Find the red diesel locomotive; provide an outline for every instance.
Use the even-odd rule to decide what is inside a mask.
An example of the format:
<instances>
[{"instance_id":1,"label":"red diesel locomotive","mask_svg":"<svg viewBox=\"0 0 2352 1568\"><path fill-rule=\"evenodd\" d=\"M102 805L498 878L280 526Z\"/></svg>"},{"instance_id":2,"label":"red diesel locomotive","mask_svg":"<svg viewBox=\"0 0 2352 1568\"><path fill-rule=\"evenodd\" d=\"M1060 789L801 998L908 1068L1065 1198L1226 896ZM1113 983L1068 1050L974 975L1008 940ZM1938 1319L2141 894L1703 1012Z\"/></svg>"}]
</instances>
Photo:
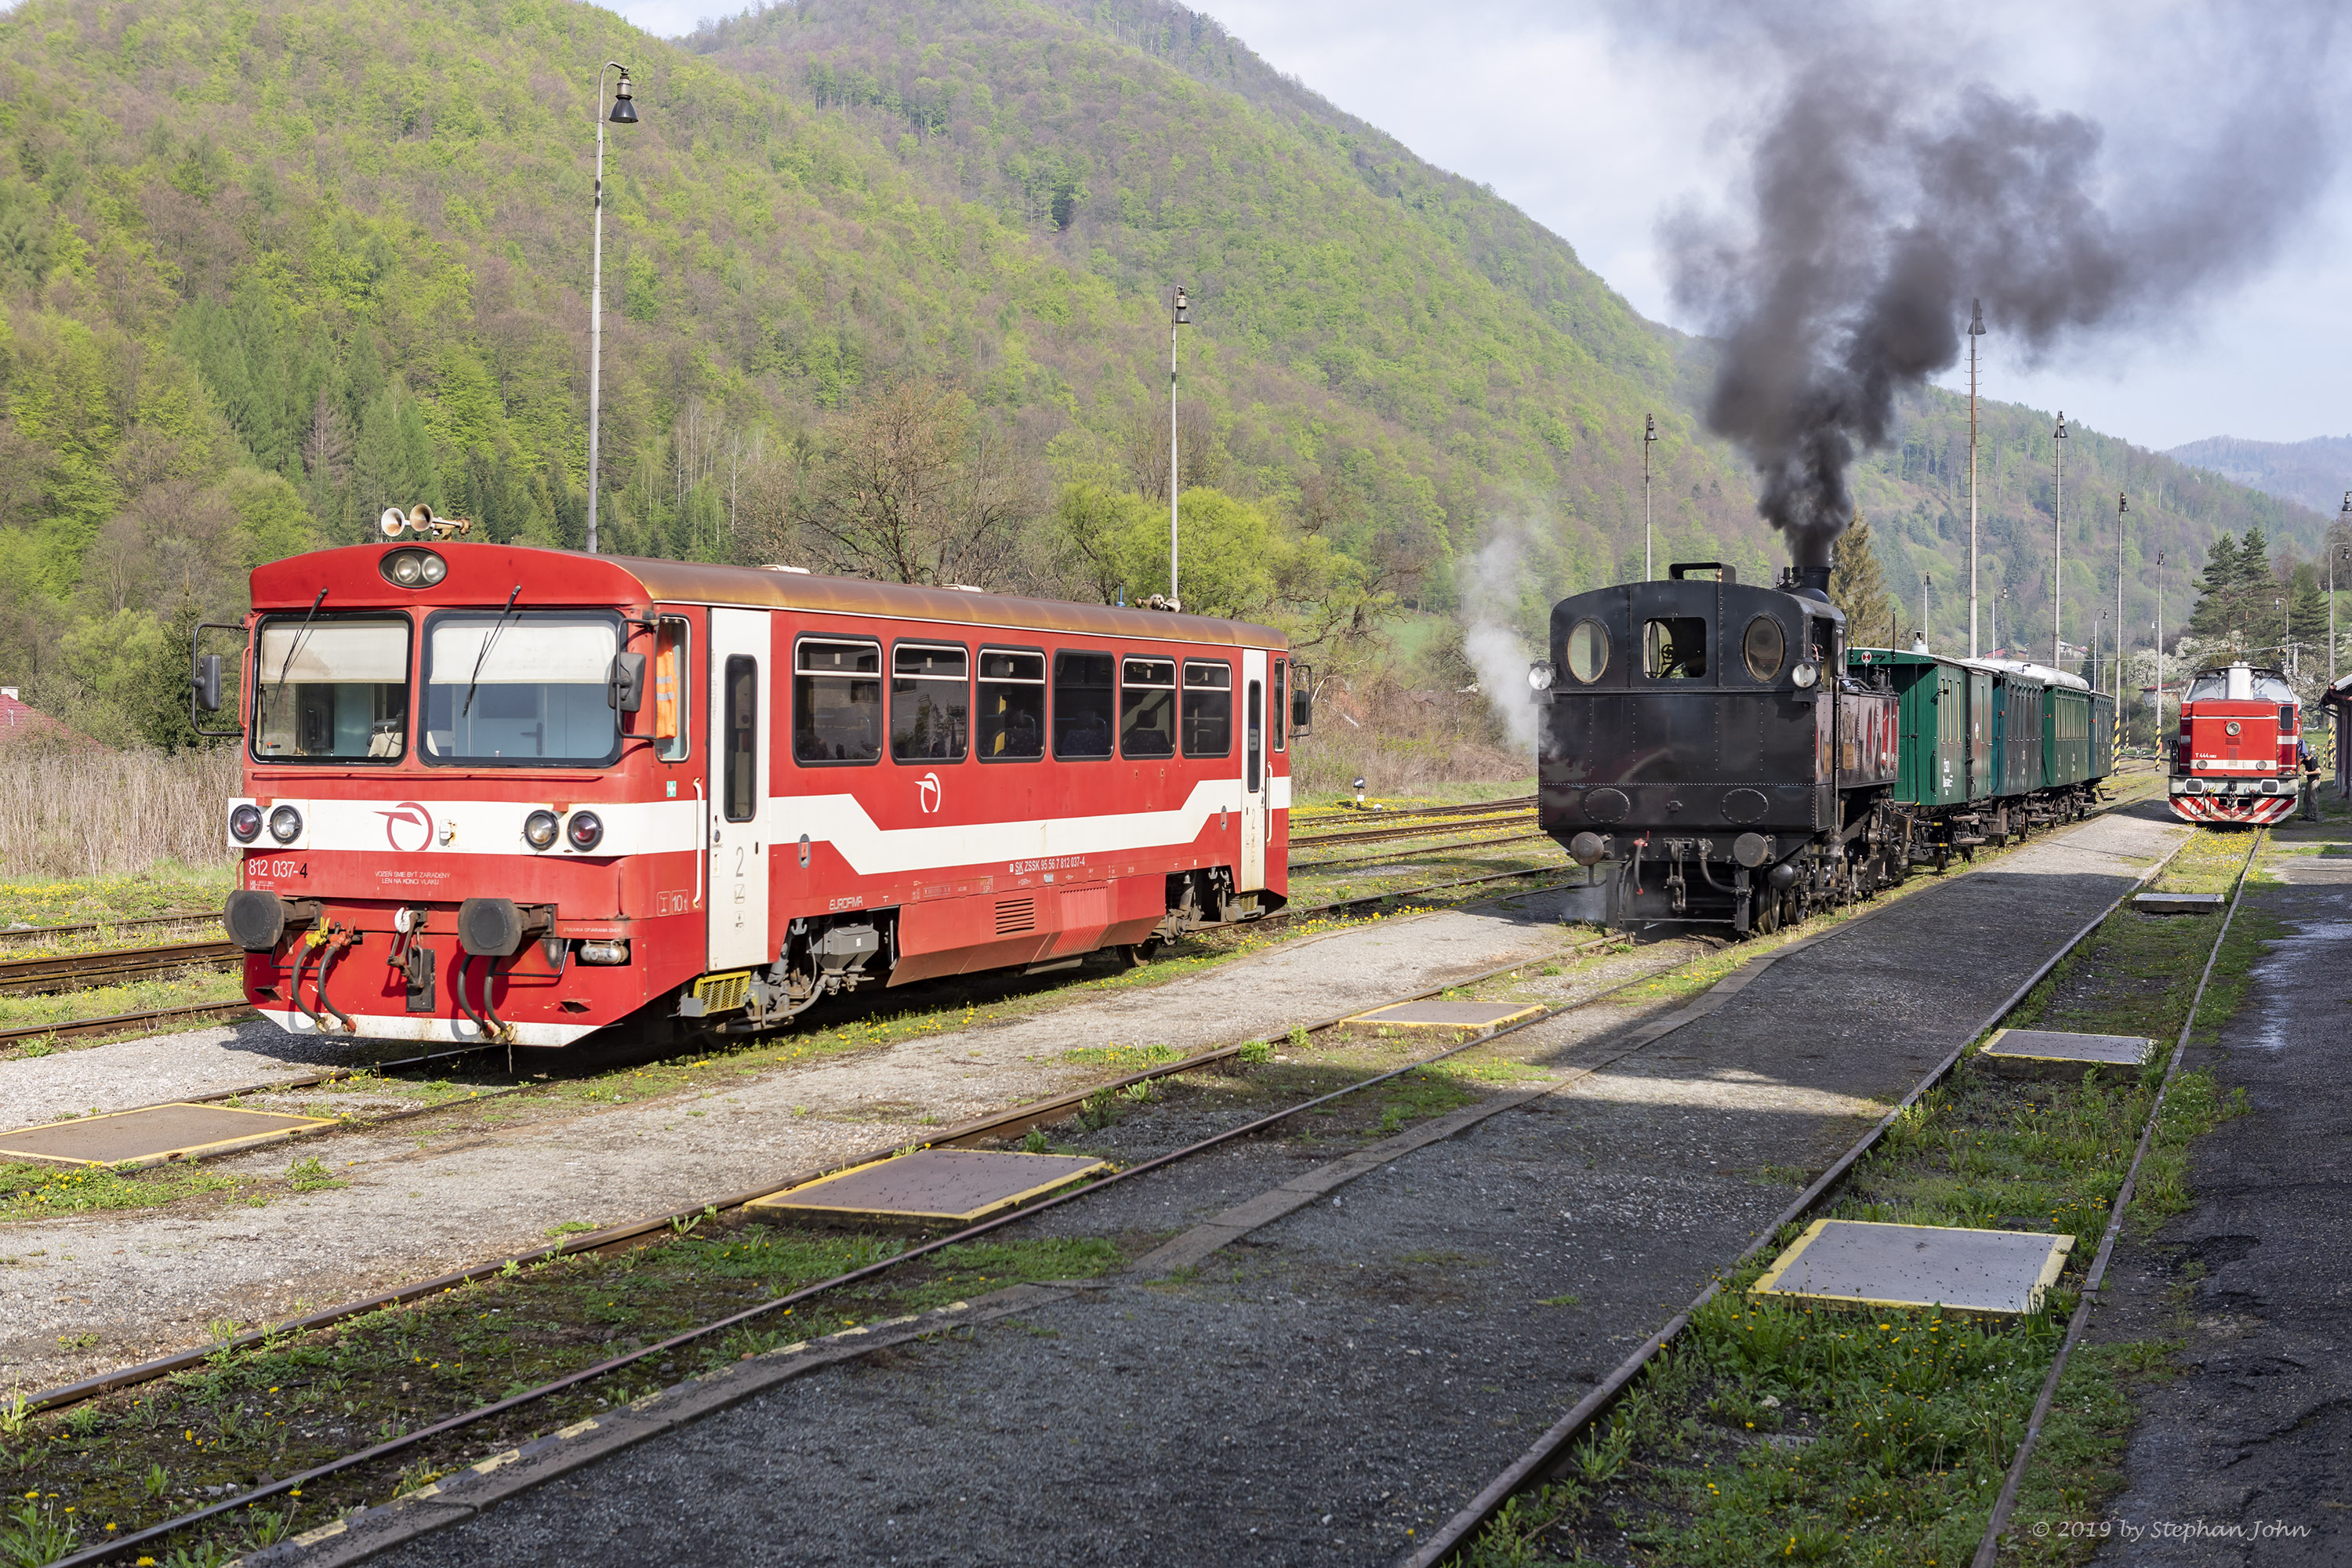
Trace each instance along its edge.
<instances>
[{"instance_id":1,"label":"red diesel locomotive","mask_svg":"<svg viewBox=\"0 0 2352 1568\"><path fill-rule=\"evenodd\" d=\"M2298 799L2299 707L2294 693L2278 670L2251 667L2242 661L2199 672L2183 697L2168 784L2169 801L2178 816L2192 822L2257 826L2285 819Z\"/></svg>"},{"instance_id":2,"label":"red diesel locomotive","mask_svg":"<svg viewBox=\"0 0 2352 1568\"><path fill-rule=\"evenodd\" d=\"M1289 738L1307 714L1280 633L1209 617L812 575L804 571L628 559L441 541L323 550L257 570L246 634L239 729L247 795L227 804L225 829L245 863L225 914L255 1007L287 1029L414 1040L562 1047L623 1020L731 1034L773 1027L840 990L991 969L1061 967L1103 948L1136 953L1193 926L1258 917L1286 901ZM198 653L196 707L222 708L222 655Z\"/></svg>"}]
</instances>

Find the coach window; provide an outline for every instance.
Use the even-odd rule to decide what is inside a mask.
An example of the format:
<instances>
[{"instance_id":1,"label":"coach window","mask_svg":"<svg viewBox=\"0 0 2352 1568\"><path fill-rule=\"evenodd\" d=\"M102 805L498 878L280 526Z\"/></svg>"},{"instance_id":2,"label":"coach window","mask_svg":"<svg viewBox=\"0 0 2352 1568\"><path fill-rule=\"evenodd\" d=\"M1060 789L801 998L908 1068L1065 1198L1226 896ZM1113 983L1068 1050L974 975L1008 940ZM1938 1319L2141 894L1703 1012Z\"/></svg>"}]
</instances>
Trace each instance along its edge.
<instances>
[{"instance_id":1,"label":"coach window","mask_svg":"<svg viewBox=\"0 0 2352 1568\"><path fill-rule=\"evenodd\" d=\"M1707 624L1703 617L1657 617L1645 622L1643 643L1644 674L1655 679L1703 679L1707 673L1706 643Z\"/></svg>"},{"instance_id":2,"label":"coach window","mask_svg":"<svg viewBox=\"0 0 2352 1568\"><path fill-rule=\"evenodd\" d=\"M891 754L898 762L961 761L969 747L969 656L964 647L902 644L893 647L890 724Z\"/></svg>"},{"instance_id":3,"label":"coach window","mask_svg":"<svg viewBox=\"0 0 2352 1568\"><path fill-rule=\"evenodd\" d=\"M1229 756L1232 738L1232 676L1230 665L1221 662L1188 661L1184 664L1181 699L1182 750L1188 758Z\"/></svg>"},{"instance_id":4,"label":"coach window","mask_svg":"<svg viewBox=\"0 0 2352 1568\"><path fill-rule=\"evenodd\" d=\"M688 713L689 624L682 617L664 616L656 621L653 690L654 729L657 757L666 762L684 761L689 751Z\"/></svg>"},{"instance_id":5,"label":"coach window","mask_svg":"<svg viewBox=\"0 0 2352 1568\"><path fill-rule=\"evenodd\" d=\"M1112 754L1112 721L1115 700L1113 679L1114 656L1108 653L1061 650L1055 654L1053 711L1054 752L1057 759L1089 760L1107 758Z\"/></svg>"},{"instance_id":6,"label":"coach window","mask_svg":"<svg viewBox=\"0 0 2352 1568\"><path fill-rule=\"evenodd\" d=\"M1120 746L1123 756L1139 759L1163 759L1174 755L1177 665L1171 660L1129 658L1123 659L1119 715Z\"/></svg>"},{"instance_id":7,"label":"coach window","mask_svg":"<svg viewBox=\"0 0 2352 1568\"><path fill-rule=\"evenodd\" d=\"M1045 711L1045 660L1043 652L983 648L980 650L978 742L982 761L1023 761L1038 759L1043 753Z\"/></svg>"},{"instance_id":8,"label":"coach window","mask_svg":"<svg viewBox=\"0 0 2352 1568\"><path fill-rule=\"evenodd\" d=\"M725 819L734 822L751 821L756 814L758 703L758 661L750 656L731 656L726 660L723 672L725 724L721 797Z\"/></svg>"},{"instance_id":9,"label":"coach window","mask_svg":"<svg viewBox=\"0 0 2352 1568\"><path fill-rule=\"evenodd\" d=\"M793 747L795 760L804 765L870 764L879 759L883 724L879 645L875 643L803 638L795 648Z\"/></svg>"},{"instance_id":10,"label":"coach window","mask_svg":"<svg viewBox=\"0 0 2352 1568\"><path fill-rule=\"evenodd\" d=\"M1269 690L1271 700L1269 718L1273 751L1279 752L1286 750L1287 713L1286 710L1286 661L1276 658L1272 661Z\"/></svg>"}]
</instances>

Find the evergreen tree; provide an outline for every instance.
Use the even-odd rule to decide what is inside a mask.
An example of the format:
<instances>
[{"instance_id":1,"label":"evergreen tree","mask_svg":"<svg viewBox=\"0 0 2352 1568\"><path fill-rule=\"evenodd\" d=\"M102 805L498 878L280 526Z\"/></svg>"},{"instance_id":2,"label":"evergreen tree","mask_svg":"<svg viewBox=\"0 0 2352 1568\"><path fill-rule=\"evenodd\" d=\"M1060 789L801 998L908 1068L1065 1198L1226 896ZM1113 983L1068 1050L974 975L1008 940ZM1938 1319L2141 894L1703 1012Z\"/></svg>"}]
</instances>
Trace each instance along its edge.
<instances>
[{"instance_id":1,"label":"evergreen tree","mask_svg":"<svg viewBox=\"0 0 2352 1568\"><path fill-rule=\"evenodd\" d=\"M2199 637L2226 637L2242 616L2242 557L2237 539L2226 531L2217 536L2209 551L2205 566L2194 584L2200 595L2189 618L2189 631Z\"/></svg>"},{"instance_id":2,"label":"evergreen tree","mask_svg":"<svg viewBox=\"0 0 2352 1568\"><path fill-rule=\"evenodd\" d=\"M1881 646L1880 638L1888 639L1883 646L1894 646L1895 603L1886 588L1884 569L1874 552L1869 525L1858 505L1850 527L1836 544L1829 591L1831 599L1846 616L1849 643L1853 646Z\"/></svg>"}]
</instances>

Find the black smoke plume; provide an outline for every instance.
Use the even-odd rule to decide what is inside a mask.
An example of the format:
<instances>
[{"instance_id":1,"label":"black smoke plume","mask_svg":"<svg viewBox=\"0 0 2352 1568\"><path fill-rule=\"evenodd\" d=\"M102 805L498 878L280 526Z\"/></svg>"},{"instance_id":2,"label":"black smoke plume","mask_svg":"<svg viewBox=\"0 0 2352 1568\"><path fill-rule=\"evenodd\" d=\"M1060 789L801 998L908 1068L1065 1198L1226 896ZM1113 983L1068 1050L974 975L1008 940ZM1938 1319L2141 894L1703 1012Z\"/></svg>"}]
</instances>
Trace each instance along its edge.
<instances>
[{"instance_id":1,"label":"black smoke plume","mask_svg":"<svg viewBox=\"0 0 2352 1568\"><path fill-rule=\"evenodd\" d=\"M2160 314L2262 261L2326 182L2332 164L2315 81L2327 51L2326 18L2266 12L2264 59L2207 77L2213 101L2179 105L2190 147L2133 148L2111 161L2099 124L1980 87L1941 88L1935 68L1799 47L1786 92L1756 141L1740 214L1729 224L1685 216L1664 225L1678 304L1706 321L1723 342L1706 420L1746 452L1758 472L1760 513L1787 534L1794 564L1822 567L1853 510L1845 476L1859 453L1888 442L1897 394L1956 365L1974 298L2013 362L2098 330L2177 326Z\"/></svg>"}]
</instances>

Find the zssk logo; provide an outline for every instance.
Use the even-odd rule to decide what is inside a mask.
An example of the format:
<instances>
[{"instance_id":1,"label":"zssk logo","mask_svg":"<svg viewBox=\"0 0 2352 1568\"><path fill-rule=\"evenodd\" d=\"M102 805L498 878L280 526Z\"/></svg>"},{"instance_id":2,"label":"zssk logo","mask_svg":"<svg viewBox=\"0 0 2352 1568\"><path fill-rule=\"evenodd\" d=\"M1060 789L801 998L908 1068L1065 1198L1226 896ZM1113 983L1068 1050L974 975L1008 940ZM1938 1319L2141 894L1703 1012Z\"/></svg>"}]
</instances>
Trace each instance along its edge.
<instances>
[{"instance_id":1,"label":"zssk logo","mask_svg":"<svg viewBox=\"0 0 2352 1568\"><path fill-rule=\"evenodd\" d=\"M936 815L940 809L941 798L941 785L938 775L934 773L927 773L919 782L919 806L924 815Z\"/></svg>"},{"instance_id":2,"label":"zssk logo","mask_svg":"<svg viewBox=\"0 0 2352 1568\"><path fill-rule=\"evenodd\" d=\"M385 819L387 839L394 849L407 853L420 852L428 848L433 841L433 822L429 814L420 804L402 803L394 808L379 810L377 814Z\"/></svg>"}]
</instances>

